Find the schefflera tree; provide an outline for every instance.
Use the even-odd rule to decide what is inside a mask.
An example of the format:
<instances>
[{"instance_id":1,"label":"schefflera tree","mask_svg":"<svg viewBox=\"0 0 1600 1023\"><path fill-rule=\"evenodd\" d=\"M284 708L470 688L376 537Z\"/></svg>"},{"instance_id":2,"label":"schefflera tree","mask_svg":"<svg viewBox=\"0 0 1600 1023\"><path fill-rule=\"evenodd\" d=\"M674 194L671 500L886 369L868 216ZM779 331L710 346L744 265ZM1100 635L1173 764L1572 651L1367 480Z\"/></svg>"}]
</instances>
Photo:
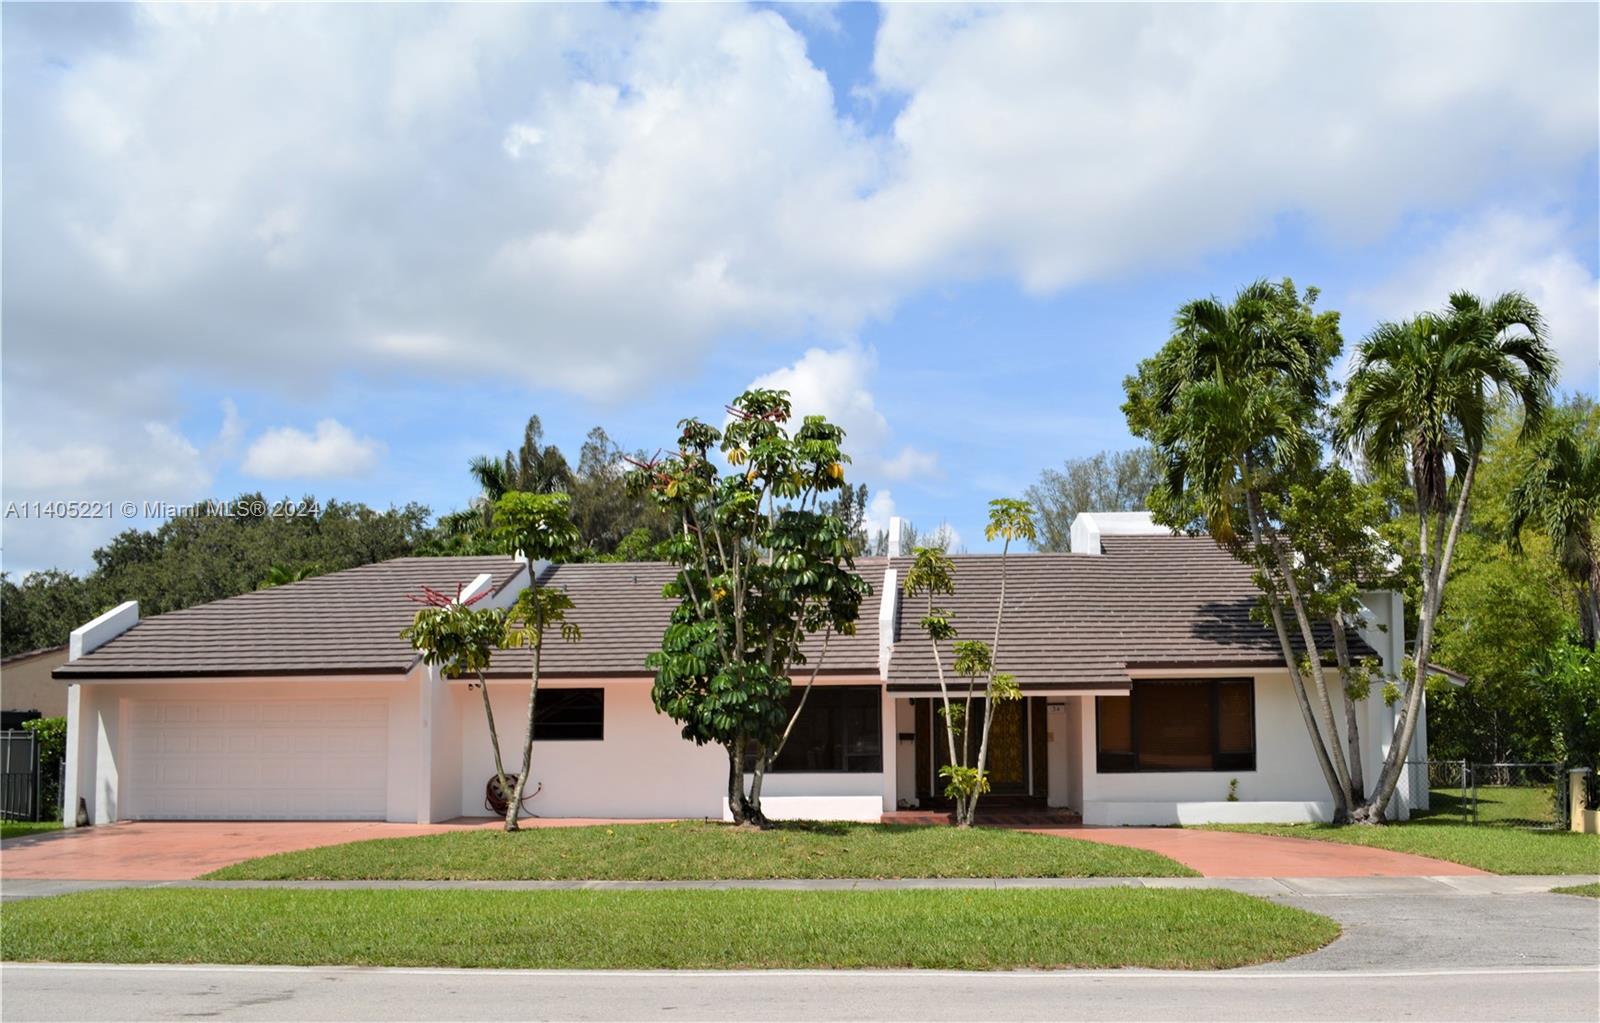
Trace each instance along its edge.
<instances>
[{"instance_id":1,"label":"schefflera tree","mask_svg":"<svg viewBox=\"0 0 1600 1023\"><path fill-rule=\"evenodd\" d=\"M521 769L513 779L505 821L506 831L519 830L518 818L531 766L542 658L549 630L554 629L565 642L577 642L582 638L579 626L566 617L575 605L562 588L540 583L539 562L558 562L572 558L579 547L581 537L569 517L569 496L564 493L530 493L512 490L499 498L494 505L493 538L503 552L529 559L531 579L506 615L501 647L531 649L532 659L529 697L522 741Z\"/></svg>"},{"instance_id":2,"label":"schefflera tree","mask_svg":"<svg viewBox=\"0 0 1600 1023\"><path fill-rule=\"evenodd\" d=\"M990 517L984 534L989 541L1001 540L1000 575L991 643L959 639L957 626L948 610L934 602L937 597L956 593L955 564L940 547L917 547L903 587L908 599L923 597L924 607L920 624L931 645L941 700L940 713L945 723L948 763L939 770L946 783L945 794L954 801L956 826L964 828L972 826L980 797L990 789L987 767L989 744L996 705L1021 699L1021 691L1014 675L997 670L1004 616L1009 548L1014 541L1034 542L1037 537L1032 507L1027 503L1013 498L990 501ZM952 643L950 673L966 681L965 692L953 703L941 644ZM983 725L974 757L970 724L975 700L983 700Z\"/></svg>"},{"instance_id":3,"label":"schefflera tree","mask_svg":"<svg viewBox=\"0 0 1600 1023\"><path fill-rule=\"evenodd\" d=\"M437 668L444 678L457 679L474 676L481 696L496 770L495 784L501 798L511 800L512 789L504 769L501 750L485 675L491 665L494 652L504 641L508 617L505 609L473 606L488 595L487 590L462 600L463 585L459 584L453 597L424 585L422 596L408 596L411 601L425 605L416 612L412 624L401 634L422 657L425 664Z\"/></svg>"},{"instance_id":4,"label":"schefflera tree","mask_svg":"<svg viewBox=\"0 0 1600 1023\"><path fill-rule=\"evenodd\" d=\"M637 463L628 478L631 491L650 495L671 517L675 532L659 549L680 569L663 594L677 602L659 648L646 662L657 673L652 692L655 707L681 725L684 739L723 746L728 758L727 800L735 824L769 826L760 801L763 781L802 711L833 634L852 634L869 585L855 572L851 532L823 499L845 486L844 431L821 416L808 416L791 433L792 406L785 390L751 389L727 406L728 421L722 430L693 417L682 421L675 455ZM810 664L811 674L798 705L789 707L795 669ZM802 650L810 636L819 639L814 655Z\"/></svg>"}]
</instances>

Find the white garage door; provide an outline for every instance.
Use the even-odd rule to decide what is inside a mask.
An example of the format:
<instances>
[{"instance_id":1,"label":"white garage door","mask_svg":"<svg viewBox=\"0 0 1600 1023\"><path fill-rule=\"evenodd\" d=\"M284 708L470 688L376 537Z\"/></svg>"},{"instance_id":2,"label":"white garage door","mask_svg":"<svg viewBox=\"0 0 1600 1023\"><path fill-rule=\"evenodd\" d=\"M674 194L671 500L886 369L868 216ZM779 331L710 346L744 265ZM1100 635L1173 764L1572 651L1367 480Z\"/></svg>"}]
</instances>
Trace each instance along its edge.
<instances>
[{"instance_id":1,"label":"white garage door","mask_svg":"<svg viewBox=\"0 0 1600 1023\"><path fill-rule=\"evenodd\" d=\"M388 710L385 701L353 699L297 700L229 699L207 700L133 700L129 707L128 770L123 787L125 816L130 819L378 819L385 817Z\"/></svg>"}]
</instances>

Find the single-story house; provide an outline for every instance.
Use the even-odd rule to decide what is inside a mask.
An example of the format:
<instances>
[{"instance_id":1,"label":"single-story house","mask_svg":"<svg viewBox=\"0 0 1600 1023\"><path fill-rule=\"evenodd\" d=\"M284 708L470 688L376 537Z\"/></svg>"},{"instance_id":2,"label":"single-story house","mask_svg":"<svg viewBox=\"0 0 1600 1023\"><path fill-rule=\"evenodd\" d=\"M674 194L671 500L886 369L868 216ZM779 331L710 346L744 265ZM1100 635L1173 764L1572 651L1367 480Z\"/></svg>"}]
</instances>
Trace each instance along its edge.
<instances>
[{"instance_id":1,"label":"single-story house","mask_svg":"<svg viewBox=\"0 0 1600 1023\"><path fill-rule=\"evenodd\" d=\"M719 747L695 747L652 704L645 658L656 646L672 605L660 595L674 569L660 563L544 564L503 557L412 558L373 564L141 620L131 601L76 630L56 678L68 686L67 824L81 798L93 823L132 819L365 819L427 823L482 814L492 760L476 682L444 679L422 663L401 635L417 608L407 595L464 584L496 606L508 606L531 580L569 591L583 639L546 646L528 812L547 817L719 817L725 814L726 759ZM995 798L1079 812L1087 825L1325 820L1332 808L1272 633L1250 617L1257 598L1249 572L1206 537L1174 536L1141 513L1079 516L1070 553L1012 555L998 661L1018 678L1025 699L996 708L990 765ZM874 585L854 635L832 640L804 714L765 786L764 806L772 816L875 820L884 812L936 803L944 745L932 648L919 629L923 603L901 593L908 561L891 546L891 557L860 559L857 569ZM966 637L990 639L1000 576L997 555L954 555L957 595L941 599ZM498 653L487 684L508 761L514 761L527 705L529 652ZM1405 649L1400 595L1367 593L1368 622L1351 639L1357 653L1398 668ZM1368 778L1376 777L1395 711L1376 695L1360 706ZM1418 728L1413 759L1425 758L1426 722Z\"/></svg>"}]
</instances>

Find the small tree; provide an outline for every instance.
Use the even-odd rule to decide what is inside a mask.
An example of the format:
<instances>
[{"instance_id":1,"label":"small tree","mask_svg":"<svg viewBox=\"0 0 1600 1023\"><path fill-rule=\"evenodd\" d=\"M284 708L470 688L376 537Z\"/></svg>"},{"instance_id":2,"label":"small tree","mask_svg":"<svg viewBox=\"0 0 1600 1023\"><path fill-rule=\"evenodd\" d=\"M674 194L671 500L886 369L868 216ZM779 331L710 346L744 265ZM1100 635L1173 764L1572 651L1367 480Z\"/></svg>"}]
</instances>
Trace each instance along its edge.
<instances>
[{"instance_id":1,"label":"small tree","mask_svg":"<svg viewBox=\"0 0 1600 1023\"><path fill-rule=\"evenodd\" d=\"M502 643L503 647L528 647L532 652L530 691L523 739L521 770L514 778L505 821L506 831L518 831L518 817L525 787L530 772L543 649L548 628L557 628L563 640L576 643L582 636L579 627L565 616L575 606L564 590L539 584L539 562L560 561L570 556L579 543L578 533L568 517L569 497L563 493L539 494L511 491L497 499L494 509L494 538L504 552L529 558L531 579L508 613Z\"/></svg>"},{"instance_id":2,"label":"small tree","mask_svg":"<svg viewBox=\"0 0 1600 1023\"><path fill-rule=\"evenodd\" d=\"M504 609L471 607L488 594L486 590L464 601L461 597L462 587L459 583L454 598L424 585L422 596L410 596L410 600L426 605L417 611L411 626L401 633L422 656L424 663L437 668L444 678L476 677L483 704L495 765L497 790L501 798L511 800L512 790L503 767L501 750L485 677L495 649L503 643L506 632L507 615Z\"/></svg>"},{"instance_id":3,"label":"small tree","mask_svg":"<svg viewBox=\"0 0 1600 1023\"><path fill-rule=\"evenodd\" d=\"M657 672L652 694L656 708L680 723L686 740L722 745L729 757L727 796L735 823L767 826L761 806L761 782L803 709L810 682L796 707L789 708L792 669L808 662L804 640L822 635L811 677L815 680L832 633L853 633L862 598L871 590L854 570L852 530L821 504L827 495L844 487L843 431L819 416L809 416L792 435L786 427L792 412L786 391L758 389L742 393L728 408L730 419L724 431L693 418L684 420L675 456L637 464L629 480L636 493L649 493L674 521L675 533L659 548L681 568L663 594L678 601L659 648L646 663ZM710 455L719 450L731 470L724 473ZM750 788L745 788L746 765L754 767Z\"/></svg>"},{"instance_id":4,"label":"small tree","mask_svg":"<svg viewBox=\"0 0 1600 1023\"><path fill-rule=\"evenodd\" d=\"M971 827L980 796L989 790L987 759L995 705L1020 699L1021 691L1013 675L996 670L1004 614L1009 546L1015 541L1034 542L1036 538L1033 510L1025 501L998 498L990 503L990 518L985 531L988 541L1001 540L1000 579L992 642L962 640L948 610L935 604L935 597L955 593L955 563L938 547L917 547L903 587L908 598L924 597L925 605L921 626L932 648L948 747L948 762L939 772L946 781L945 794L954 800L957 826ZM941 644L954 640L951 673L967 681L963 702L952 704ZM975 760L971 756L970 727L973 699L984 700L984 722Z\"/></svg>"}]
</instances>

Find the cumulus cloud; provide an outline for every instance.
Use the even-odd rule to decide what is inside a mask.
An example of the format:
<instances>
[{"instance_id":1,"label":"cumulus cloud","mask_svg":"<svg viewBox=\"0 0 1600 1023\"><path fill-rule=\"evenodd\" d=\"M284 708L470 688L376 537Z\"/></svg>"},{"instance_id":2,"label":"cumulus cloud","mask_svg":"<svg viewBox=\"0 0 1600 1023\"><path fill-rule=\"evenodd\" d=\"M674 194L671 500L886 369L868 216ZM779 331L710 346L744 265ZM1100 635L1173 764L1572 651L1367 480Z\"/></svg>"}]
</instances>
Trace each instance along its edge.
<instances>
[{"instance_id":1,"label":"cumulus cloud","mask_svg":"<svg viewBox=\"0 0 1600 1023\"><path fill-rule=\"evenodd\" d=\"M249 446L241 467L246 474L270 479L345 478L363 475L374 468L383 450L383 444L370 438L359 437L337 420L329 418L318 422L312 435L291 427L280 427L265 432Z\"/></svg>"},{"instance_id":2,"label":"cumulus cloud","mask_svg":"<svg viewBox=\"0 0 1600 1023\"><path fill-rule=\"evenodd\" d=\"M1563 217L1496 210L1455 227L1384 283L1354 295L1356 302L1381 320L1401 320L1423 310L1443 307L1450 293L1461 288L1487 298L1508 290L1523 290L1538 306L1545 317L1549 338L1562 360L1562 385L1594 393L1600 386L1600 278L1576 256L1572 225Z\"/></svg>"},{"instance_id":3,"label":"cumulus cloud","mask_svg":"<svg viewBox=\"0 0 1600 1023\"><path fill-rule=\"evenodd\" d=\"M869 387L879 365L875 351L855 345L834 349L810 348L795 363L758 377L750 387L782 389L790 393L796 419L808 415L821 415L846 430L845 449L854 461L853 476L870 480L902 480L938 473L938 462L935 454L906 446L890 453L892 432Z\"/></svg>"}]
</instances>

